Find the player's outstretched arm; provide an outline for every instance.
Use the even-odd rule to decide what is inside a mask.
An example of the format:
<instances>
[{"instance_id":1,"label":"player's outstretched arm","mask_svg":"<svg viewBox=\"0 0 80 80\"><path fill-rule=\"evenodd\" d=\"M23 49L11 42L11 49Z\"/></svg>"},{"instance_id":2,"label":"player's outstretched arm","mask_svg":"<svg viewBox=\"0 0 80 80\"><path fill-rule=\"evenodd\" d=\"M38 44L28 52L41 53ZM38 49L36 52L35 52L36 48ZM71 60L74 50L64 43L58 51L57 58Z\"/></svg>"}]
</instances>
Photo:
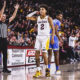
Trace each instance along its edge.
<instances>
[{"instance_id":1,"label":"player's outstretched arm","mask_svg":"<svg viewBox=\"0 0 80 80\"><path fill-rule=\"evenodd\" d=\"M32 16L38 12L39 11L35 11L31 13L26 16L27 21L28 20L37 21L37 17Z\"/></svg>"},{"instance_id":2,"label":"player's outstretched arm","mask_svg":"<svg viewBox=\"0 0 80 80\"><path fill-rule=\"evenodd\" d=\"M9 19L9 22L12 22L16 16L17 12L19 8L19 4L16 4L16 6L14 6L15 10L13 14Z\"/></svg>"},{"instance_id":3,"label":"player's outstretched arm","mask_svg":"<svg viewBox=\"0 0 80 80\"><path fill-rule=\"evenodd\" d=\"M51 43L54 44L54 40L55 30L53 23L53 21L51 17L48 18L49 22L49 23L52 29L52 38Z\"/></svg>"},{"instance_id":4,"label":"player's outstretched arm","mask_svg":"<svg viewBox=\"0 0 80 80\"><path fill-rule=\"evenodd\" d=\"M6 5L6 1L4 1L4 4L0 12L0 19L4 13L4 12Z\"/></svg>"}]
</instances>

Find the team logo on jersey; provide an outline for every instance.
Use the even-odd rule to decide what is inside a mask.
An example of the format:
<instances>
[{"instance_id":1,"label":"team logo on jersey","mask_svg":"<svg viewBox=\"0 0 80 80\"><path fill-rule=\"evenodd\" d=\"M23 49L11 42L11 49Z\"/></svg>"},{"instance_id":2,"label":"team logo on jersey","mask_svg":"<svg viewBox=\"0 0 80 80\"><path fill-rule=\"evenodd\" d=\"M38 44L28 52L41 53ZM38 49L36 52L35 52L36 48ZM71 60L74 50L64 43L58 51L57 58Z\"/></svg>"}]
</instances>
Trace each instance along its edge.
<instances>
[{"instance_id":1,"label":"team logo on jersey","mask_svg":"<svg viewBox=\"0 0 80 80\"><path fill-rule=\"evenodd\" d=\"M38 23L47 23L47 21L38 21Z\"/></svg>"}]
</instances>

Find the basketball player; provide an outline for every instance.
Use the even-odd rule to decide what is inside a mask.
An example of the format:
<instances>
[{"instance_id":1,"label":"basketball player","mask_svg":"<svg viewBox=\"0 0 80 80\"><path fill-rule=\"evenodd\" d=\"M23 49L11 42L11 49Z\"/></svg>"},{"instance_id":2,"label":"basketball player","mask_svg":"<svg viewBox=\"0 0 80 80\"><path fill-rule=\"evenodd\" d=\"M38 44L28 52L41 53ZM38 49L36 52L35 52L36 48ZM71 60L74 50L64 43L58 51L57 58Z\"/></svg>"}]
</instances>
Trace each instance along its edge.
<instances>
[{"instance_id":1,"label":"basketball player","mask_svg":"<svg viewBox=\"0 0 80 80\"><path fill-rule=\"evenodd\" d=\"M40 64L40 59L39 58L41 48L42 50L42 54L44 61L46 69L45 68L46 72L46 75L44 76L49 77L50 76L50 72L48 68L48 64L47 51L49 47L49 43L50 33L50 25L52 29L52 35L51 44L55 43L54 42L53 39L54 41L54 33L55 33L53 25L52 18L47 15L48 9L47 5L43 4L40 6L40 12L39 10L40 14L40 16L36 17L35 17L32 15L39 13L37 11L30 13L32 14L27 15L27 19L29 20L33 20L37 21L38 29L38 34L36 38L35 48L36 50L35 58L36 60L37 69L36 74L32 77L37 77L41 76L41 72L39 71L41 71Z\"/></svg>"},{"instance_id":2,"label":"basketball player","mask_svg":"<svg viewBox=\"0 0 80 80\"><path fill-rule=\"evenodd\" d=\"M52 49L54 52L55 59L56 67L56 74L61 74L61 71L59 69L59 41L62 41L59 35L59 31L61 28L61 23L63 16L62 12L60 11L56 11L56 19L53 20L53 24L55 28L55 33L54 40L54 44L51 44L50 42L48 53L48 68L50 68L51 59L52 55ZM51 28L50 35L51 33L50 39L51 41L52 37L52 30Z\"/></svg>"}]
</instances>

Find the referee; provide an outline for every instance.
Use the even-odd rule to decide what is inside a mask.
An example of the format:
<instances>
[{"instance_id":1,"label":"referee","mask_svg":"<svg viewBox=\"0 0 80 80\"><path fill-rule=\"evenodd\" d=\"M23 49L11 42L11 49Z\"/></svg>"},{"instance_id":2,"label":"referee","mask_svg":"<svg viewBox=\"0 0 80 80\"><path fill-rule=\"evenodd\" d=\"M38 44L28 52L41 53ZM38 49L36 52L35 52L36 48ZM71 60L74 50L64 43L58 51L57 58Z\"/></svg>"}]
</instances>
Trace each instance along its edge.
<instances>
[{"instance_id":1,"label":"referee","mask_svg":"<svg viewBox=\"0 0 80 80\"><path fill-rule=\"evenodd\" d=\"M10 73L12 72L8 70L7 67L7 26L8 28L7 24L13 21L16 16L19 6L17 3L15 7L14 6L15 10L12 16L7 20L6 18L6 14L2 14L4 13L4 10L6 5L6 1L4 1L4 5L1 11L0 12L0 52L3 53L3 72L6 73Z\"/></svg>"}]
</instances>

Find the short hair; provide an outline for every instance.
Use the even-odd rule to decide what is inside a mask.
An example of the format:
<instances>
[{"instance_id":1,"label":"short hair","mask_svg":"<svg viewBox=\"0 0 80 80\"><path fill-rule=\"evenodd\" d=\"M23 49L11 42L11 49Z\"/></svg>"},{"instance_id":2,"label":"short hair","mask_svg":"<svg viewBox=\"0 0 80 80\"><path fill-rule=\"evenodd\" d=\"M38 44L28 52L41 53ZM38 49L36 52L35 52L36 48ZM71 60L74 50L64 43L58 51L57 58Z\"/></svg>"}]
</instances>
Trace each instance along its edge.
<instances>
[{"instance_id":1,"label":"short hair","mask_svg":"<svg viewBox=\"0 0 80 80\"><path fill-rule=\"evenodd\" d=\"M45 8L47 11L48 13L48 6L46 4L42 4L41 3L40 8Z\"/></svg>"},{"instance_id":2,"label":"short hair","mask_svg":"<svg viewBox=\"0 0 80 80\"><path fill-rule=\"evenodd\" d=\"M60 14L64 14L59 10L57 10L55 15L58 16Z\"/></svg>"}]
</instances>

